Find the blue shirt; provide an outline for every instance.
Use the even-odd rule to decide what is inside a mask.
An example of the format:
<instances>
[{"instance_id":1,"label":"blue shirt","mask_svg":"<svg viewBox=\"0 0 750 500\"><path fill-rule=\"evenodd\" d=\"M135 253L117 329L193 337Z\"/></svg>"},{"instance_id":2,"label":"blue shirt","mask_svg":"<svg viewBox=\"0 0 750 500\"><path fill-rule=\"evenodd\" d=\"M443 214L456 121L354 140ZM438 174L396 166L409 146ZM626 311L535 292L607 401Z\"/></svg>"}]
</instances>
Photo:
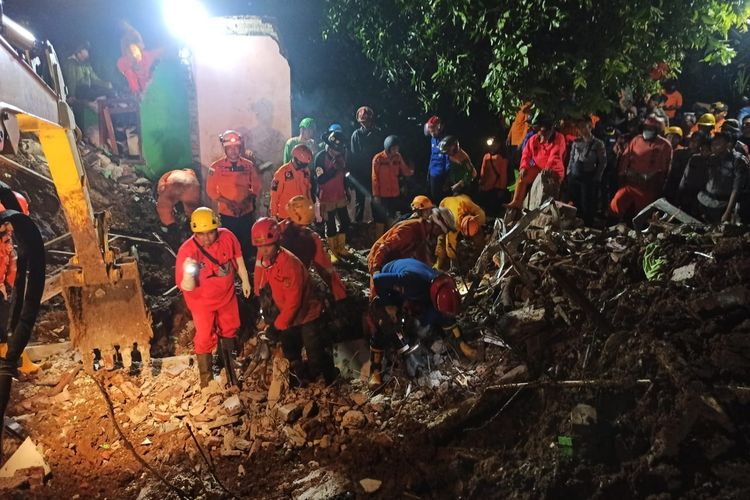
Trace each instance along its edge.
<instances>
[{"instance_id":1,"label":"blue shirt","mask_svg":"<svg viewBox=\"0 0 750 500\"><path fill-rule=\"evenodd\" d=\"M439 145L442 138L431 137L431 151L429 167L429 176L434 177L439 177L445 175L447 175L450 169L450 162L448 156L440 151Z\"/></svg>"}]
</instances>

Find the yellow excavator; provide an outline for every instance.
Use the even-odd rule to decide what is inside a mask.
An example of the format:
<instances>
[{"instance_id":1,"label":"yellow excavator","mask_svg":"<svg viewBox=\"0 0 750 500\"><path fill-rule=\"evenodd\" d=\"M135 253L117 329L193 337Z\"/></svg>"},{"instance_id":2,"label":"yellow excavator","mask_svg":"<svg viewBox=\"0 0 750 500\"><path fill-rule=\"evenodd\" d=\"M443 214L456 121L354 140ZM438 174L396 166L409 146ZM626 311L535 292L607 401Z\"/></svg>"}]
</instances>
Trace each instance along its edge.
<instances>
[{"instance_id":1,"label":"yellow excavator","mask_svg":"<svg viewBox=\"0 0 750 500\"><path fill-rule=\"evenodd\" d=\"M122 255L109 245L110 213L94 213L89 197L86 171L82 164L75 136L76 125L72 111L66 100L66 90L59 61L51 43L38 41L33 34L3 14L0 1L0 155L17 152L21 133L31 133L37 136L44 152L75 249L69 265L60 275L60 282L69 320L71 343L81 352L86 370L93 370L95 364L109 368L121 362L128 369L133 361L148 362L150 343L152 337L151 320L145 304L137 263L133 257Z\"/></svg>"}]
</instances>

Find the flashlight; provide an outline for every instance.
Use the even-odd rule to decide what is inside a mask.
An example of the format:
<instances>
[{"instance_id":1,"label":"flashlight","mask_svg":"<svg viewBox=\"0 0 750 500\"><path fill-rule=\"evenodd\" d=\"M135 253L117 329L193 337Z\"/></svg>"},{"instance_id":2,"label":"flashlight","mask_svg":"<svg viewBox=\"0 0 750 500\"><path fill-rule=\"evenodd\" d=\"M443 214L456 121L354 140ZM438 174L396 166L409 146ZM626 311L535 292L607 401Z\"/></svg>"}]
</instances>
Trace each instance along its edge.
<instances>
[{"instance_id":1,"label":"flashlight","mask_svg":"<svg viewBox=\"0 0 750 500\"><path fill-rule=\"evenodd\" d=\"M486 141L487 146L492 146L494 143L494 138L488 138Z\"/></svg>"},{"instance_id":2,"label":"flashlight","mask_svg":"<svg viewBox=\"0 0 750 500\"><path fill-rule=\"evenodd\" d=\"M184 269L186 273L190 274L194 274L197 272L198 268L196 264L190 263L186 265Z\"/></svg>"}]
</instances>

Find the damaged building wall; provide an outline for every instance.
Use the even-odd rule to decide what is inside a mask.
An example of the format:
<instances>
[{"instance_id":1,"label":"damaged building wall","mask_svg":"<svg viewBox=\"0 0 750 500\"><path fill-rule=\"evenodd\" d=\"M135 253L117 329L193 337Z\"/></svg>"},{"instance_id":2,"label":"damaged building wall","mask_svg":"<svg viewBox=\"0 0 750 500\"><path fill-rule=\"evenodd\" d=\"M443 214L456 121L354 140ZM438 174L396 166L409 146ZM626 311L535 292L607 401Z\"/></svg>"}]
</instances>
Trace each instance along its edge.
<instances>
[{"instance_id":1,"label":"damaged building wall","mask_svg":"<svg viewBox=\"0 0 750 500\"><path fill-rule=\"evenodd\" d=\"M245 139L245 146L253 150L259 159L280 164L284 143L291 134L291 108L290 69L277 41L270 36L249 36L237 34L224 34L212 42L211 47L197 47L193 55L193 62L199 125L200 161L204 168L224 154L217 136L227 129L238 130Z\"/></svg>"}]
</instances>

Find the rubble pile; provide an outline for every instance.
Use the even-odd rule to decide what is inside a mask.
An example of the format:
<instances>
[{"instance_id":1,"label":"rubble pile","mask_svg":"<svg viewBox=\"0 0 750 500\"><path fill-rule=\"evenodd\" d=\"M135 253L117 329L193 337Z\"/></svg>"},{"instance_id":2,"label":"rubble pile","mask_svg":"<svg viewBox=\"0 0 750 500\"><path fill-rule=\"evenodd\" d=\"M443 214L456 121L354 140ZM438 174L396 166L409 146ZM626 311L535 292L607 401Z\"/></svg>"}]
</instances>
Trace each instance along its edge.
<instances>
[{"instance_id":1,"label":"rubble pile","mask_svg":"<svg viewBox=\"0 0 750 500\"><path fill-rule=\"evenodd\" d=\"M524 362L519 374L532 382L525 384L494 382L485 391L485 400L510 404L505 411L515 420L528 404L534 405L533 414L524 414L526 434L513 451L475 463L474 479L459 493L477 496L518 494L519 484L529 485L530 496L644 496L663 493L697 497L745 497L749 490L747 445L750 434L745 418L750 392L750 235L745 228L653 225L643 234L622 226L602 231L589 229L557 230L551 225L539 227L532 223L523 231L508 235L498 223L494 237L477 263L477 270L489 272L478 289L468 319L485 343L504 347L514 359ZM520 463L507 463L511 456Z\"/></svg>"}]
</instances>

